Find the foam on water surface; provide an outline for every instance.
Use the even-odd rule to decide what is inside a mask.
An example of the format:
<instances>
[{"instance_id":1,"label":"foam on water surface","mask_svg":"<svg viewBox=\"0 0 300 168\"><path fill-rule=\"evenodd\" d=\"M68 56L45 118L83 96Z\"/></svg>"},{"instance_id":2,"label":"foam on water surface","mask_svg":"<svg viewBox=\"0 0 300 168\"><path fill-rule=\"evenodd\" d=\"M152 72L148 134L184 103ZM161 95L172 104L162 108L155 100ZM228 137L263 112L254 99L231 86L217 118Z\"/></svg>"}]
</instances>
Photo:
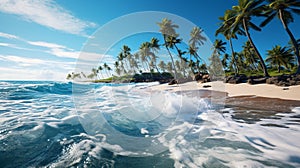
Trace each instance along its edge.
<instances>
[{"instance_id":1,"label":"foam on water surface","mask_svg":"<svg viewBox=\"0 0 300 168\"><path fill-rule=\"evenodd\" d=\"M298 142L300 138L299 113L300 107L293 108L291 113L278 113L279 119L273 118L267 118L251 124L232 118L235 113L235 108L216 109L207 98L191 97L185 95L165 92L154 92L148 87L158 83L124 85L120 84L94 84L42 82L6 82L0 82L1 95L0 100L0 167L85 167L127 167L124 165L151 167L284 167L300 167L300 146ZM284 127L272 126L275 124Z\"/></svg>"}]
</instances>

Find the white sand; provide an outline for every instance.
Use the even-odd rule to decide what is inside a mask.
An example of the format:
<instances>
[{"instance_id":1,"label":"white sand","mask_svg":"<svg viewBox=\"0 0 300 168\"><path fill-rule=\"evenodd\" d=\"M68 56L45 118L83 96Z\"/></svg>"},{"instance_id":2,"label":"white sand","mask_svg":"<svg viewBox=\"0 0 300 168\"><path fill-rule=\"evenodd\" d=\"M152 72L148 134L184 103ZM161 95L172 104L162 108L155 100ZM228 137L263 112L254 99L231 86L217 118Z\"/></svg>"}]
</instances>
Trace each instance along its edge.
<instances>
[{"instance_id":1,"label":"white sand","mask_svg":"<svg viewBox=\"0 0 300 168\"><path fill-rule=\"evenodd\" d=\"M277 98L291 100L299 100L300 102L300 85L296 86L285 87L281 87L274 85L264 84L250 85L245 83L239 84L229 84L220 81L216 82L200 83L192 82L188 82L183 84L175 85L170 86L166 84L156 85L157 86L153 86L150 88L154 90L175 91L197 90L200 89L211 90L218 91L227 92L229 97L240 96L248 96L253 95L262 97ZM203 88L204 85L209 85L212 87L207 88ZM284 88L288 89L289 90L284 90Z\"/></svg>"}]
</instances>

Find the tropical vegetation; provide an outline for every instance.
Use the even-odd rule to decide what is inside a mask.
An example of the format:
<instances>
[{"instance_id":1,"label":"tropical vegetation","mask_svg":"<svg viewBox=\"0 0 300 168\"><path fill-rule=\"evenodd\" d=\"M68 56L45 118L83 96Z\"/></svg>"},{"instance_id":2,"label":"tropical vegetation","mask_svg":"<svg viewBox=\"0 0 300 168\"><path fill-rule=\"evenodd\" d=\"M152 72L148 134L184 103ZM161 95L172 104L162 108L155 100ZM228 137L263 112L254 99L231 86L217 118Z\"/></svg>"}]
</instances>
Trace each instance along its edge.
<instances>
[{"instance_id":1,"label":"tropical vegetation","mask_svg":"<svg viewBox=\"0 0 300 168\"><path fill-rule=\"evenodd\" d=\"M193 27L190 33L190 38L187 44L183 45L182 39L177 32L179 26L168 18L164 18L160 21L156 23L161 36L154 37L140 44L136 53L128 45L124 44L117 55L114 63L105 63L97 67L93 67L87 76L84 72L73 72L67 75L67 79L83 79L93 80L119 78L124 76L128 77L144 73L155 75L165 73L171 73L175 79L192 77L196 74L201 73L210 73L211 76L223 76L222 72L236 75L243 74L261 74L267 77L274 74L287 73L300 73L300 57L299 53L300 45L300 39L296 38L289 27L294 21L294 15L300 14L300 0L238 0L237 4L230 9L224 11L224 15L219 17L219 25L215 34L215 38L222 34L226 41L216 38L212 46L212 54L209 56L203 54L200 47L207 43L207 38L204 34L204 30L199 27ZM264 31L264 27L277 17L279 19L290 40L285 46L277 45L270 49L264 52L260 50L252 36L257 31ZM240 47L242 51L236 51L233 40L239 40L239 36L244 36L248 39ZM161 53L162 49L167 53L164 58ZM225 48L228 43L229 49ZM206 61L210 62L209 66ZM170 58L166 59L166 55Z\"/></svg>"}]
</instances>

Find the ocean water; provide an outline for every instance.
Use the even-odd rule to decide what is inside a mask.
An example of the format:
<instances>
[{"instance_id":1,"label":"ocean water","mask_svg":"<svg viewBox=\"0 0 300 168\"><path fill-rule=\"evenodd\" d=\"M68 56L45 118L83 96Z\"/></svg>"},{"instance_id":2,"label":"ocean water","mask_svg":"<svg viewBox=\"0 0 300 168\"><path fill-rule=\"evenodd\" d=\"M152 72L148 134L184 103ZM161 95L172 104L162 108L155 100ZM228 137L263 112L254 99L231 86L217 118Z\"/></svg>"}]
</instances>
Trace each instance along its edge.
<instances>
[{"instance_id":1,"label":"ocean water","mask_svg":"<svg viewBox=\"0 0 300 168\"><path fill-rule=\"evenodd\" d=\"M155 92L148 87L157 83L139 84L100 84L27 81L0 81L0 168L19 167L97 167L104 168L115 167L120 168L136 167L140 168L157 167L165 168L174 167L189 167L193 168L206 167L300 167L300 107L291 108L289 112L285 111L273 113L269 111L257 111L253 109L237 107L229 107L216 104L209 98L199 96L188 96L183 93ZM237 115L255 113L271 113L273 114L256 120L245 117L237 117Z\"/></svg>"}]
</instances>

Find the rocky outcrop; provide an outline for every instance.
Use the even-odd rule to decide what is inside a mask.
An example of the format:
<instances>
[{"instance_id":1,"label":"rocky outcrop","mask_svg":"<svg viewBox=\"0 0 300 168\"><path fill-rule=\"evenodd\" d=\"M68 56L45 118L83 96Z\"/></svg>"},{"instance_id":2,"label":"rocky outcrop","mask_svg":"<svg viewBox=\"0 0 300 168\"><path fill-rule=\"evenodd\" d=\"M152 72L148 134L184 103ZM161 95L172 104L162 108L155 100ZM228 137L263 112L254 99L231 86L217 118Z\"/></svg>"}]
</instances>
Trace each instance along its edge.
<instances>
[{"instance_id":1,"label":"rocky outcrop","mask_svg":"<svg viewBox=\"0 0 300 168\"><path fill-rule=\"evenodd\" d=\"M236 84L243 83L247 82L248 78L246 75L242 74L238 75L234 75L225 77L224 82L225 83Z\"/></svg>"},{"instance_id":2,"label":"rocky outcrop","mask_svg":"<svg viewBox=\"0 0 300 168\"><path fill-rule=\"evenodd\" d=\"M174 78L170 73L164 72L162 73L148 73L136 74L133 76L131 81L129 82L136 82L134 83L143 82L153 82L158 81L160 83L167 83L174 79Z\"/></svg>"},{"instance_id":3,"label":"rocky outcrop","mask_svg":"<svg viewBox=\"0 0 300 168\"><path fill-rule=\"evenodd\" d=\"M194 79L195 81L203 83L210 82L211 80L211 79L208 73L197 73L196 75L195 73Z\"/></svg>"},{"instance_id":4,"label":"rocky outcrop","mask_svg":"<svg viewBox=\"0 0 300 168\"><path fill-rule=\"evenodd\" d=\"M283 75L271 77L257 76L252 76L248 77L245 75L240 75L236 76L229 76L225 77L224 82L225 83L237 84L242 83L247 83L252 85L255 84L266 84L264 83L271 84L275 84L275 85L284 87L289 86L296 85L300 85L300 75Z\"/></svg>"},{"instance_id":5,"label":"rocky outcrop","mask_svg":"<svg viewBox=\"0 0 300 168\"><path fill-rule=\"evenodd\" d=\"M300 75L279 75L281 76L276 76L268 78L266 81L267 84L275 84L275 85L284 87L289 86L296 85L300 85Z\"/></svg>"},{"instance_id":6,"label":"rocky outcrop","mask_svg":"<svg viewBox=\"0 0 300 168\"><path fill-rule=\"evenodd\" d=\"M247 83L252 85L255 84L262 84L266 83L267 78L265 77L250 77L247 81Z\"/></svg>"}]
</instances>

